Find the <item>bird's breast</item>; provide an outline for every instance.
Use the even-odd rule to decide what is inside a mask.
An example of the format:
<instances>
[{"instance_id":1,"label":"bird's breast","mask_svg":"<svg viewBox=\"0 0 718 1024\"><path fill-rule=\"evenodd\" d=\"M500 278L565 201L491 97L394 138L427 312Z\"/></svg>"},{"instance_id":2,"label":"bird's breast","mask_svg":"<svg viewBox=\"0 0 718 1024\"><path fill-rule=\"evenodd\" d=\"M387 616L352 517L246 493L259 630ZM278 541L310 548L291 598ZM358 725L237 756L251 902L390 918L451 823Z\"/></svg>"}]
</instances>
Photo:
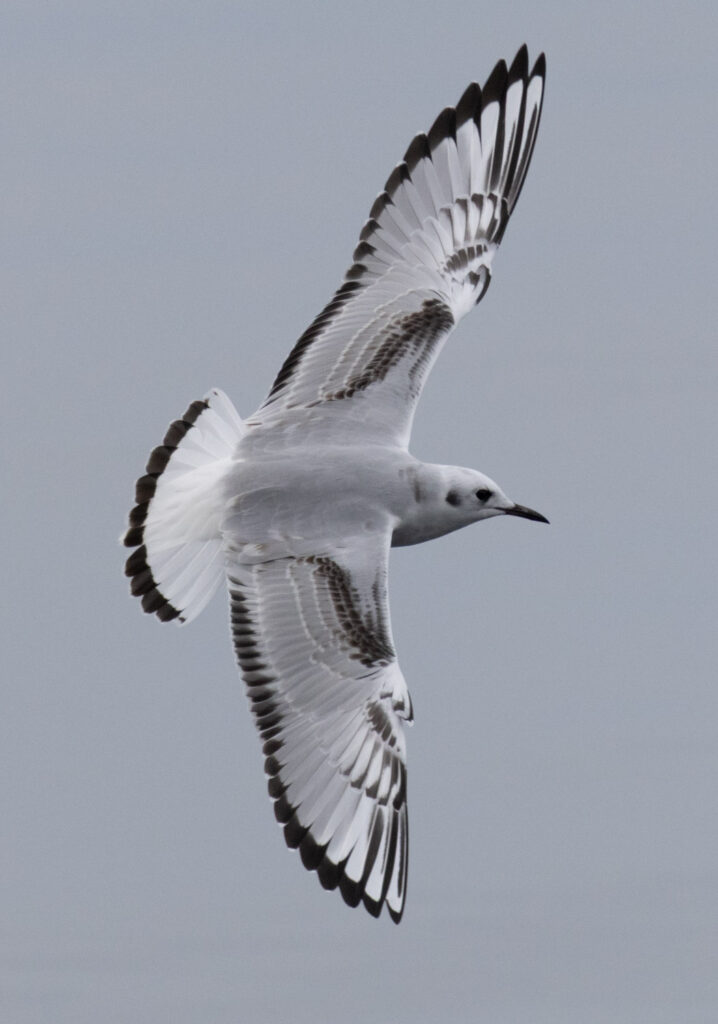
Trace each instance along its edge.
<instances>
[{"instance_id":1,"label":"bird's breast","mask_svg":"<svg viewBox=\"0 0 718 1024\"><path fill-rule=\"evenodd\" d=\"M385 449L375 451L366 447L357 451L345 449L308 452L301 450L282 458L237 460L228 473L225 482L225 513L223 530L241 544L273 546L281 539L299 539L321 545L321 541L384 531L405 518L416 499L410 473L406 473L408 456L399 459Z\"/></svg>"}]
</instances>

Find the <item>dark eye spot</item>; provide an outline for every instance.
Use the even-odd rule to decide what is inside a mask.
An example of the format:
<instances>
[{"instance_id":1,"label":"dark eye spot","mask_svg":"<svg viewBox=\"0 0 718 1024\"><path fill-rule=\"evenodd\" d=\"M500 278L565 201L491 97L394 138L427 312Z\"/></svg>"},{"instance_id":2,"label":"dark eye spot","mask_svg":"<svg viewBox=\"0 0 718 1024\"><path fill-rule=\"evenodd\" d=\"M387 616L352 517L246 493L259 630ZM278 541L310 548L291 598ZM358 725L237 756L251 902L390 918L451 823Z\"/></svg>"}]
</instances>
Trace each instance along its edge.
<instances>
[{"instance_id":1,"label":"dark eye spot","mask_svg":"<svg viewBox=\"0 0 718 1024\"><path fill-rule=\"evenodd\" d=\"M448 492L446 496L446 502L453 506L458 506L461 500L459 494L454 490Z\"/></svg>"},{"instance_id":2,"label":"dark eye spot","mask_svg":"<svg viewBox=\"0 0 718 1024\"><path fill-rule=\"evenodd\" d=\"M483 487L476 492L476 496L480 501L485 502L492 496L492 491Z\"/></svg>"}]
</instances>

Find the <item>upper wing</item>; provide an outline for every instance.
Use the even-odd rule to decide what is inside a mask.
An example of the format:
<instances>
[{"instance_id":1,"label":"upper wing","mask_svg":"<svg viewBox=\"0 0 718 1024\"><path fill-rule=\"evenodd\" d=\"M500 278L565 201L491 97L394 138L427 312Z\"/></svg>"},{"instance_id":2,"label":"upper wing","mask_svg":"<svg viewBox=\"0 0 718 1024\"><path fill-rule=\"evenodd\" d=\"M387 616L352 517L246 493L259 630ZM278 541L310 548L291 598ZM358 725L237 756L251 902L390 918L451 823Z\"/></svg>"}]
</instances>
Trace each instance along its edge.
<instances>
[{"instance_id":1,"label":"upper wing","mask_svg":"<svg viewBox=\"0 0 718 1024\"><path fill-rule=\"evenodd\" d=\"M377 917L385 902L394 921L400 920L405 899L408 847L404 721L411 718L410 698L394 652L389 621L386 584L390 532L384 536L364 538L338 552L330 548L314 555L281 558L256 564L243 563L239 552L227 555L232 629L237 657L264 745L269 790L288 845L299 849L306 868L316 870L324 888L339 888L346 902L355 907L360 901Z\"/></svg>"},{"instance_id":2,"label":"upper wing","mask_svg":"<svg viewBox=\"0 0 718 1024\"><path fill-rule=\"evenodd\" d=\"M529 73L526 46L520 49L509 70L499 61L483 88L470 84L456 108L445 108L427 134L417 135L373 206L343 285L299 340L284 363L265 402L246 424L250 432L244 444L272 444L270 434L301 428L304 442L310 435L340 439L359 436L364 440L407 446L414 412L425 378L451 328L480 300L490 283L491 264L521 190L535 142L543 97L545 61L542 53Z\"/></svg>"}]
</instances>

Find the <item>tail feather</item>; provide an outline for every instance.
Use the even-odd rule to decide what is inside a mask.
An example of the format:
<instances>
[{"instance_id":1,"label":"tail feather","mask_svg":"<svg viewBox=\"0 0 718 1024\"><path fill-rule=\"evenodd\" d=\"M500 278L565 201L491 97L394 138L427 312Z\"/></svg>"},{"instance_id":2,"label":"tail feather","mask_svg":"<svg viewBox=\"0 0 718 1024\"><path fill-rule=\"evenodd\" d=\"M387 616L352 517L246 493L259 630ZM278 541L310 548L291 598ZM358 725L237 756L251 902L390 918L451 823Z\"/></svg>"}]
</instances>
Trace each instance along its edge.
<instances>
[{"instance_id":1,"label":"tail feather","mask_svg":"<svg viewBox=\"0 0 718 1024\"><path fill-rule=\"evenodd\" d=\"M241 419L227 396L215 388L203 400L193 402L182 417L170 425L160 446L150 454L145 473L136 483L136 506L130 512L124 545L136 549L127 559L125 573L130 578L132 594L141 598L143 609L164 621L189 622L201 612L223 579L224 564L219 526L222 510L222 494L220 483L231 462L237 444L245 429Z\"/></svg>"}]
</instances>

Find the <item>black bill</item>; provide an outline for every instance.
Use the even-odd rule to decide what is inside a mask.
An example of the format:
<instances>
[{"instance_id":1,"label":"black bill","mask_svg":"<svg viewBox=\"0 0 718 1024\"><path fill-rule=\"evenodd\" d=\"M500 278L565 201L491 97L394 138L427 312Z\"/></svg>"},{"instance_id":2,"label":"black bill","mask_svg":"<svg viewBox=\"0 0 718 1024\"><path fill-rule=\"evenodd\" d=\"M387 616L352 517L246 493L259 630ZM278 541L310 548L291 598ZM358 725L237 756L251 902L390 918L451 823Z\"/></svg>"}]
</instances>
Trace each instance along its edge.
<instances>
[{"instance_id":1,"label":"black bill","mask_svg":"<svg viewBox=\"0 0 718 1024\"><path fill-rule=\"evenodd\" d=\"M539 522L549 523L548 519L538 512L522 505L514 504L511 508L507 509L505 514L520 517Z\"/></svg>"}]
</instances>

